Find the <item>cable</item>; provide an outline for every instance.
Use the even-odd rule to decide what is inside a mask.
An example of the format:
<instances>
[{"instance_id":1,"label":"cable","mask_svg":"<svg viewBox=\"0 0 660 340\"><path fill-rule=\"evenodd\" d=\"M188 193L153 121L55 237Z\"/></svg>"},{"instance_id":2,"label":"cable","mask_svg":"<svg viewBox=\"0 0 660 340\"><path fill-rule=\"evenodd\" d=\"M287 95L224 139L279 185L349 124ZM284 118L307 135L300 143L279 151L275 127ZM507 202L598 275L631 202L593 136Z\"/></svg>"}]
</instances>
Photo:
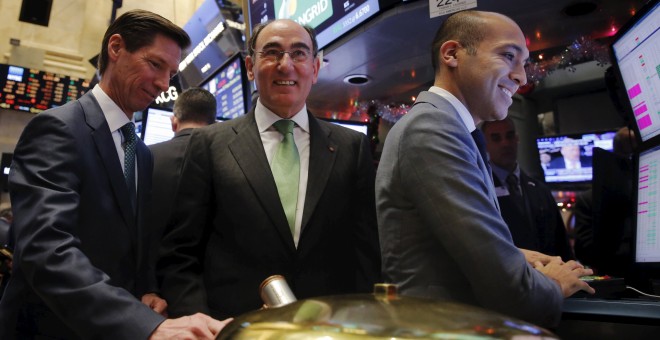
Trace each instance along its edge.
<instances>
[{"instance_id":1,"label":"cable","mask_svg":"<svg viewBox=\"0 0 660 340\"><path fill-rule=\"evenodd\" d=\"M645 293L641 291L630 286L626 286L626 289L629 289L634 291L640 294L645 296L654 298L659 299L660 299L660 296L656 295L653 295Z\"/></svg>"}]
</instances>

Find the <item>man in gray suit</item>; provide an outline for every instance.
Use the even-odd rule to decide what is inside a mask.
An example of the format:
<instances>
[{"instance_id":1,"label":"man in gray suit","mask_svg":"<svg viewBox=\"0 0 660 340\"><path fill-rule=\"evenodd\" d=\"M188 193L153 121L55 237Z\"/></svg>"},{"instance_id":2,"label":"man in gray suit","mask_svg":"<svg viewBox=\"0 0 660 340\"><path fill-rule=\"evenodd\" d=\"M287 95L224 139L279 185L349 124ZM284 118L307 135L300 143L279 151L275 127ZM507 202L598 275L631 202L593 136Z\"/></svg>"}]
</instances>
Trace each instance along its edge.
<instances>
[{"instance_id":1,"label":"man in gray suit","mask_svg":"<svg viewBox=\"0 0 660 340\"><path fill-rule=\"evenodd\" d=\"M272 274L283 274L298 299L322 295L370 291L381 274L374 198L374 170L367 138L362 134L315 118L306 108L306 99L317 78L320 64L313 30L286 19L264 23L254 28L245 62L249 78L255 81L260 94L256 105L247 115L194 131L189 144L174 211L163 240L162 253L158 268L162 292L169 304L170 316L205 311L216 317L237 315L263 306L259 294L260 283ZM288 124L288 130L282 133L280 124Z\"/></svg>"},{"instance_id":2,"label":"man in gray suit","mask_svg":"<svg viewBox=\"0 0 660 340\"><path fill-rule=\"evenodd\" d=\"M471 133L480 121L503 119L512 101L511 97L527 80L523 65L529 54L523 33L511 19L497 13L466 11L451 15L440 28L434 40L432 50L435 82L429 91L422 92L411 110L392 128L386 140L376 179L377 211L385 280L399 285L402 294L447 300L476 305L545 326L557 326L561 312L562 298L581 290L594 291L578 277L592 273L573 261L564 263L559 259L532 252L529 258L513 245L510 232L501 217L487 160L475 140L483 147L483 136L473 139Z\"/></svg>"}]
</instances>

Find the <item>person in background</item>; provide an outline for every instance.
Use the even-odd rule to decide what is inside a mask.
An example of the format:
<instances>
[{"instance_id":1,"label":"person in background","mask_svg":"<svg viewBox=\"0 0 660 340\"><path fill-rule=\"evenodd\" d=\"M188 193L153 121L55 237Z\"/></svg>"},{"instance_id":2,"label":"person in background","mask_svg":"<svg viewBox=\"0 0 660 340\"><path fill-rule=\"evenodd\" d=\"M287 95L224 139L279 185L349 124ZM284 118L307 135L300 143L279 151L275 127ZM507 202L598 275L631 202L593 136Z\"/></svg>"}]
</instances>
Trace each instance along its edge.
<instances>
[{"instance_id":1,"label":"person in background","mask_svg":"<svg viewBox=\"0 0 660 340\"><path fill-rule=\"evenodd\" d=\"M591 267L600 275L609 275L630 278L635 274L631 265L633 258L632 250L634 241L633 230L633 189L634 185L633 164L631 157L636 147L635 133L626 126L617 130L613 142L613 153L602 150L594 150L594 179L591 188L577 195L574 207L575 221L575 254L579 261ZM613 173L602 180L598 179L599 174L605 174L609 172Z\"/></svg>"},{"instance_id":2,"label":"person in background","mask_svg":"<svg viewBox=\"0 0 660 340\"><path fill-rule=\"evenodd\" d=\"M594 289L578 278L593 273L574 261L564 262L560 259L533 252L528 257L514 245L508 228L501 216L487 160L483 136L476 126L479 122L504 119L518 87L526 83L524 65L529 55L523 34L517 24L507 17L497 13L476 11L462 11L449 16L439 28L432 45L432 61L435 71L435 82L429 91L421 92L411 110L393 126L386 139L376 178L377 212L385 281L398 285L402 295L425 297L476 305L546 327L556 326L560 318L563 299L582 289L593 294Z\"/></svg>"},{"instance_id":3,"label":"person in background","mask_svg":"<svg viewBox=\"0 0 660 340\"><path fill-rule=\"evenodd\" d=\"M502 120L496 121L486 121L482 123L481 130L485 137L489 159L493 172L493 179L502 217L509 228L515 245L520 248L531 250L554 256L559 256L565 261L573 260L574 256L570 246L565 227L559 210L550 190L543 183L528 176L520 167L517 160L519 137L512 119L507 117Z\"/></svg>"},{"instance_id":4,"label":"person in background","mask_svg":"<svg viewBox=\"0 0 660 340\"><path fill-rule=\"evenodd\" d=\"M171 126L176 135L170 140L148 146L154 158L154 168L152 178L152 207L148 224L150 234L149 239L152 243L149 248L152 254L152 263L155 267L161 238L172 209L177 191L185 153L193 129L209 125L215 122L217 104L214 96L209 91L196 87L186 89L180 94L175 102L171 119Z\"/></svg>"},{"instance_id":5,"label":"person in background","mask_svg":"<svg viewBox=\"0 0 660 340\"><path fill-rule=\"evenodd\" d=\"M8 247L9 239L9 229L13 219L13 216L10 205L2 203L4 204L0 204L0 299L2 296L5 288L11 274L11 262L12 250Z\"/></svg>"},{"instance_id":6,"label":"person in background","mask_svg":"<svg viewBox=\"0 0 660 340\"><path fill-rule=\"evenodd\" d=\"M249 79L255 81L259 94L256 105L247 115L194 131L190 141L173 214L164 237L158 272L162 282L162 292L170 304L169 312L178 315L201 311L216 317L233 316L260 308L263 304L259 295L260 283L271 275L282 274L298 299L331 294L371 292L373 283L380 281L380 261L374 201L374 168L367 138L363 134L317 119L307 110L306 100L318 75L321 60L317 57L318 47L313 30L283 18L257 25L248 43L248 55L245 61Z\"/></svg>"},{"instance_id":7,"label":"person in background","mask_svg":"<svg viewBox=\"0 0 660 340\"><path fill-rule=\"evenodd\" d=\"M561 141L562 145L560 151L561 156L552 159L548 165L547 169L563 169L572 170L586 168L590 168L592 165L592 161L591 157L583 156L581 154L580 146L577 140L570 138L566 138Z\"/></svg>"},{"instance_id":8,"label":"person in background","mask_svg":"<svg viewBox=\"0 0 660 340\"><path fill-rule=\"evenodd\" d=\"M13 273L0 304L0 339L114 339L213 338L225 324L201 314L178 319L166 319L162 314L168 304L154 293L156 281L145 276L147 254L144 225L151 183L152 158L148 149L135 135L133 112L145 109L159 93L168 88L170 78L177 72L182 50L191 43L184 30L159 15L144 10L132 10L122 15L111 24L104 35L98 67L102 78L97 86L79 99L35 116L24 129L14 152L9 178L10 195L14 214L12 229L14 248Z\"/></svg>"}]
</instances>

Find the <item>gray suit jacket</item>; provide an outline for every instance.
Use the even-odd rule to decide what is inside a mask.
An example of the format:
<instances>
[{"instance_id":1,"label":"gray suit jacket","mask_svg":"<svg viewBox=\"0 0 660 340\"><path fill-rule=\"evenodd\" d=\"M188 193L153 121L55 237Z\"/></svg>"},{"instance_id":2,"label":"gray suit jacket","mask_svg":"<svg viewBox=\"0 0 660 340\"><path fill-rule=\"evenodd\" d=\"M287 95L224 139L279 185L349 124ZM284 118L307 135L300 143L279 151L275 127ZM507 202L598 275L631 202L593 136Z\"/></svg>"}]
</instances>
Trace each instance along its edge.
<instances>
[{"instance_id":1,"label":"gray suit jacket","mask_svg":"<svg viewBox=\"0 0 660 340\"><path fill-rule=\"evenodd\" d=\"M377 212L385 281L398 284L402 294L455 301L480 306L544 326L553 326L558 323L563 299L559 286L526 263L524 256L513 244L511 235L497 208L497 200L491 178L471 136L455 109L445 100L432 92L422 92L410 112L397 123L388 134L379 166L376 183Z\"/></svg>"},{"instance_id":2,"label":"gray suit jacket","mask_svg":"<svg viewBox=\"0 0 660 340\"><path fill-rule=\"evenodd\" d=\"M195 130L190 140L173 214L164 237L158 268L162 294L168 300L170 316L205 311L218 318L238 315L262 307L259 284L270 275L283 274L298 299L321 295L372 291L371 285L380 279L380 262L374 200L374 169L367 139L359 133L315 118L310 114L310 146L309 175L299 243L296 249L279 197L252 110L248 115Z\"/></svg>"},{"instance_id":3,"label":"gray suit jacket","mask_svg":"<svg viewBox=\"0 0 660 340\"><path fill-rule=\"evenodd\" d=\"M25 128L16 147L9 179L14 220L12 233L15 237L13 273L0 304L0 339L37 337L101 339L146 339L164 319L138 300L143 294L154 289L155 282L144 276L147 255L143 239L144 211L150 195L152 160L150 152L141 141L137 146L138 177L137 214L132 209L124 176L108 124L94 96L90 92L77 100L35 116Z\"/></svg>"}]
</instances>

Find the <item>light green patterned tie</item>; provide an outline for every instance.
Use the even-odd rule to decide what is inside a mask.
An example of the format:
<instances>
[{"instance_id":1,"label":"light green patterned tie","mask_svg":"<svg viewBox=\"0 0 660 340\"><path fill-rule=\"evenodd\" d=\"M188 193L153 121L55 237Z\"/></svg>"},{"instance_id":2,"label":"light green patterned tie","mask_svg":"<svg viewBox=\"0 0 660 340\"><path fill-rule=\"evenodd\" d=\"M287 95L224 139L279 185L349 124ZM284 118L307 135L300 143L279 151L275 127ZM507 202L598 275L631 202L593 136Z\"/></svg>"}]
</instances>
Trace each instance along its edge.
<instances>
[{"instance_id":1,"label":"light green patterned tie","mask_svg":"<svg viewBox=\"0 0 660 340\"><path fill-rule=\"evenodd\" d=\"M293 134L294 122L291 120L280 120L272 124L284 137L277 149L272 161L271 167L282 205L284 209L290 229L293 235L295 228L296 209L297 205L300 169L300 163L298 151L295 143Z\"/></svg>"}]
</instances>

